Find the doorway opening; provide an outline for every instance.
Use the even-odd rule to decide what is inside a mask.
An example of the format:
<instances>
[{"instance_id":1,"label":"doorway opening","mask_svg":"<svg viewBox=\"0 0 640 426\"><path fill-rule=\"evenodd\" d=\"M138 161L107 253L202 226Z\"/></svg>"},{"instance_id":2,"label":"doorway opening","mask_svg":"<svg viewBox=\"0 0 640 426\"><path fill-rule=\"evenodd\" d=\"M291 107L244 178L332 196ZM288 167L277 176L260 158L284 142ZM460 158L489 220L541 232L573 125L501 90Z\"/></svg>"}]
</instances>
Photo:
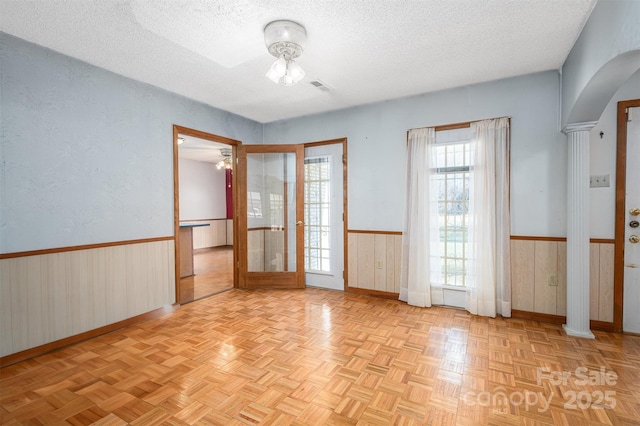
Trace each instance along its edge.
<instances>
[{"instance_id":1,"label":"doorway opening","mask_svg":"<svg viewBox=\"0 0 640 426\"><path fill-rule=\"evenodd\" d=\"M305 281L308 286L344 291L347 287L345 282L347 261L345 244L347 240L346 211L347 207L346 174L346 139L304 143L304 239Z\"/></svg>"},{"instance_id":2,"label":"doorway opening","mask_svg":"<svg viewBox=\"0 0 640 426\"><path fill-rule=\"evenodd\" d=\"M209 133L174 125L174 215L176 283L176 303L183 304L233 288L236 284L236 263L235 222L233 218L236 203L234 167L236 148L241 142Z\"/></svg>"},{"instance_id":3,"label":"doorway opening","mask_svg":"<svg viewBox=\"0 0 640 426\"><path fill-rule=\"evenodd\" d=\"M237 287L257 289L266 288L303 288L307 285L346 291L348 284L345 279L347 263L345 246L347 226L347 191L346 138L300 144L270 145L242 145L238 147L238 210L236 214L238 276Z\"/></svg>"}]
</instances>

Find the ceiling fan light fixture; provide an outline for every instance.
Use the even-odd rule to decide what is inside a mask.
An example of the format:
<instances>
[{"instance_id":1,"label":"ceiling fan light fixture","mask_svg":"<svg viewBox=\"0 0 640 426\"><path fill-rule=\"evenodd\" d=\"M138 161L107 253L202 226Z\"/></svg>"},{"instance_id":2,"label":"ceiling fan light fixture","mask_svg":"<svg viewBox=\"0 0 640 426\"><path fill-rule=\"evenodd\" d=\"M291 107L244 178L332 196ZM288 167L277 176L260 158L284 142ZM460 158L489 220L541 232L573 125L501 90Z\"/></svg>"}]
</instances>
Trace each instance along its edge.
<instances>
[{"instance_id":1,"label":"ceiling fan light fixture","mask_svg":"<svg viewBox=\"0 0 640 426\"><path fill-rule=\"evenodd\" d=\"M300 81L304 78L305 74L304 70L294 61L290 61L288 64L287 70L287 74L291 76L292 80L296 83Z\"/></svg>"},{"instance_id":2,"label":"ceiling fan light fixture","mask_svg":"<svg viewBox=\"0 0 640 426\"><path fill-rule=\"evenodd\" d=\"M216 165L216 169L220 170L224 168L225 169L232 169L232 164L231 159L223 159L225 160L220 160Z\"/></svg>"},{"instance_id":3,"label":"ceiling fan light fixture","mask_svg":"<svg viewBox=\"0 0 640 426\"><path fill-rule=\"evenodd\" d=\"M272 65L266 75L272 81L277 84L280 79L286 74L287 68L287 61L283 58L278 58Z\"/></svg>"},{"instance_id":4,"label":"ceiling fan light fixture","mask_svg":"<svg viewBox=\"0 0 640 426\"><path fill-rule=\"evenodd\" d=\"M220 155L224 158L217 163L216 162L216 167L218 170L225 169L232 169L233 164L232 161L232 150L228 148L224 148L220 149Z\"/></svg>"},{"instance_id":5,"label":"ceiling fan light fixture","mask_svg":"<svg viewBox=\"0 0 640 426\"><path fill-rule=\"evenodd\" d=\"M304 27L296 22L285 20L278 20L270 23L264 28L265 43L271 55L278 58L273 64L266 74L268 78L276 83L282 83L287 86L295 84L303 79L305 74L301 67L293 60L302 54L304 44L306 41L306 31Z\"/></svg>"}]
</instances>

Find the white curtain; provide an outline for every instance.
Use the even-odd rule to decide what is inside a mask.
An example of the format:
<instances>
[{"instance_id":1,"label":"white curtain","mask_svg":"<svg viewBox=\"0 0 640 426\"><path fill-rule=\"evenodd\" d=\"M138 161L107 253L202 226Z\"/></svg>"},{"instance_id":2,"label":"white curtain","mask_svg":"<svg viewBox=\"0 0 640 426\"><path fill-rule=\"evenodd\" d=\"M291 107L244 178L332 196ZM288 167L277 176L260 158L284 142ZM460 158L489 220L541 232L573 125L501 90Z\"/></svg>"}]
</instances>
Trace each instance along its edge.
<instances>
[{"instance_id":1,"label":"white curtain","mask_svg":"<svg viewBox=\"0 0 640 426\"><path fill-rule=\"evenodd\" d=\"M437 215L437 203L431 203L430 200L437 197L437 188L430 178L432 167L435 167L435 156L433 147L435 143L435 129L431 128L411 129L408 136L407 174L407 190L406 194L404 230L402 238L402 246L403 250L399 299L411 305L422 307L431 307L430 280L430 275L439 272L439 267L436 266L439 258L439 247Z\"/></svg>"},{"instance_id":2,"label":"white curtain","mask_svg":"<svg viewBox=\"0 0 640 426\"><path fill-rule=\"evenodd\" d=\"M467 269L467 286L466 309L473 314L494 317L498 314L507 317L511 317L510 249L509 174L509 118L500 118L471 123L472 138L471 151L469 234L469 249Z\"/></svg>"}]
</instances>

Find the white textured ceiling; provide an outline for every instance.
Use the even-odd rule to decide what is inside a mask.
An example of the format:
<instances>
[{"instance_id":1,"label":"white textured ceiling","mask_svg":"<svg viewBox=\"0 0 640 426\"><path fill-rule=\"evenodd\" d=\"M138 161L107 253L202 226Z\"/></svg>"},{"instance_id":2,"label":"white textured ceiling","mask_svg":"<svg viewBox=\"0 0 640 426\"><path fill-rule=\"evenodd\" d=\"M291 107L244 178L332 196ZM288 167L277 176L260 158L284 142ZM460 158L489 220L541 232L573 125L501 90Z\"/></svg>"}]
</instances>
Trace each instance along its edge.
<instances>
[{"instance_id":1,"label":"white textured ceiling","mask_svg":"<svg viewBox=\"0 0 640 426\"><path fill-rule=\"evenodd\" d=\"M0 30L117 73L261 122L267 122L502 78L560 68L597 0L209 0L0 0ZM305 79L294 87L277 86L264 76L273 60L263 43L263 27L275 19L292 19L307 27L308 43L298 62L306 72ZM319 90L308 82L319 79L335 90L328 93Z\"/></svg>"}]
</instances>

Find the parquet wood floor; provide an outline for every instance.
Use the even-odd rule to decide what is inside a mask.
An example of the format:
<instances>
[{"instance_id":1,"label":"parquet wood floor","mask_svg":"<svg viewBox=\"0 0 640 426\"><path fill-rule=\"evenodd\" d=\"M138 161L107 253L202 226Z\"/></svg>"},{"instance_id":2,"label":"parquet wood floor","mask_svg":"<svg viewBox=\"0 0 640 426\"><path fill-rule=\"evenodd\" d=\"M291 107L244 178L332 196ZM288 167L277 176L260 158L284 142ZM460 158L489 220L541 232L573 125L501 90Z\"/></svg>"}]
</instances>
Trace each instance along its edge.
<instances>
[{"instance_id":1,"label":"parquet wood floor","mask_svg":"<svg viewBox=\"0 0 640 426\"><path fill-rule=\"evenodd\" d=\"M414 424L445 425L636 425L640 423L640 337L598 332L594 341L567 337L559 326L530 321L476 317L460 310L445 308L417 308L395 301L311 288L304 290L243 291L235 289L183 306L173 313L33 359L0 369L0 419L2 424L95 425L183 425L187 424L242 425L264 424L287 425ZM600 371L608 373L609 384L598 382L582 383L582 378Z\"/></svg>"},{"instance_id":2,"label":"parquet wood floor","mask_svg":"<svg viewBox=\"0 0 640 426\"><path fill-rule=\"evenodd\" d=\"M180 287L182 303L200 299L233 288L233 247L229 246L222 246L206 249L202 249L194 251L194 271L195 275L181 279L181 283Z\"/></svg>"}]
</instances>

